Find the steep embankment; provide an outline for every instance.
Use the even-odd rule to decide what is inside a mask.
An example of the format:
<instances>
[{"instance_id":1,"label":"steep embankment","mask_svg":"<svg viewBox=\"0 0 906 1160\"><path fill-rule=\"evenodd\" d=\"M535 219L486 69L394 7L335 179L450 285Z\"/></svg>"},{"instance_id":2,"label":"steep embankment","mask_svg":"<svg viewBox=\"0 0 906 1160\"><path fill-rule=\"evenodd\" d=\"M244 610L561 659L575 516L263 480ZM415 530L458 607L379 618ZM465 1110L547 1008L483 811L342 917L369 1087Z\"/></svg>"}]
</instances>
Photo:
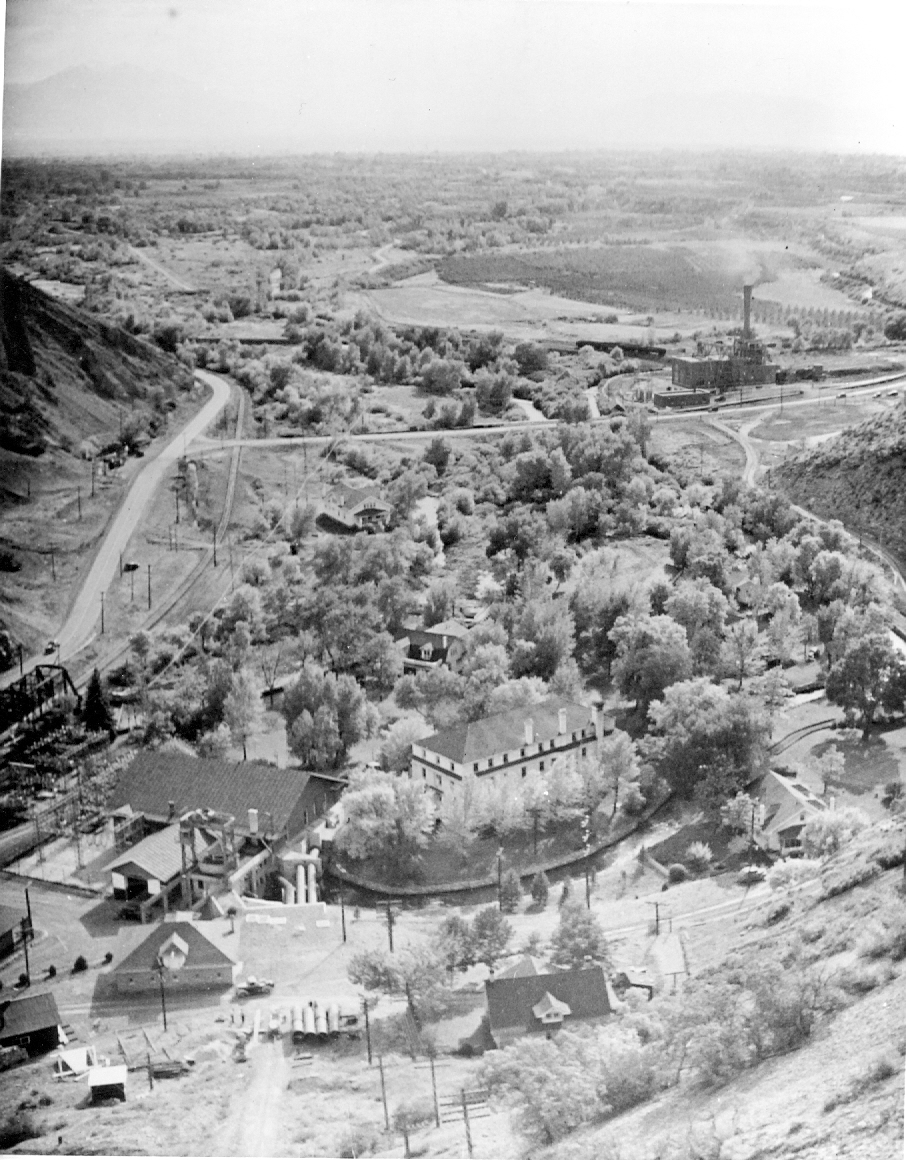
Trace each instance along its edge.
<instances>
[{"instance_id":1,"label":"steep embankment","mask_svg":"<svg viewBox=\"0 0 906 1160\"><path fill-rule=\"evenodd\" d=\"M851 529L880 542L902 561L906 560L906 408L902 405L891 412L876 416L843 432L833 440L792 457L770 473L770 481L793 499L822 517L839 519Z\"/></svg>"},{"instance_id":2,"label":"steep embankment","mask_svg":"<svg viewBox=\"0 0 906 1160\"><path fill-rule=\"evenodd\" d=\"M121 436L145 431L153 436L162 425L179 387L192 385L190 374L179 361L156 346L90 314L57 301L27 283L0 271L0 588L0 671L12 664L18 641L28 650L38 646L59 621L80 568L101 534L123 488L120 476L131 473L135 461L112 477L92 479L91 465L80 456L83 450L91 455Z\"/></svg>"},{"instance_id":3,"label":"steep embankment","mask_svg":"<svg viewBox=\"0 0 906 1160\"><path fill-rule=\"evenodd\" d=\"M120 429L122 404L146 403L147 421L153 429L156 421L153 412L173 390L189 373L175 358L148 342L83 311L55 300L29 284L0 270L0 448L21 455L36 457L50 447L75 448L84 437L114 437ZM14 487L8 464L3 471L4 494Z\"/></svg>"}]
</instances>

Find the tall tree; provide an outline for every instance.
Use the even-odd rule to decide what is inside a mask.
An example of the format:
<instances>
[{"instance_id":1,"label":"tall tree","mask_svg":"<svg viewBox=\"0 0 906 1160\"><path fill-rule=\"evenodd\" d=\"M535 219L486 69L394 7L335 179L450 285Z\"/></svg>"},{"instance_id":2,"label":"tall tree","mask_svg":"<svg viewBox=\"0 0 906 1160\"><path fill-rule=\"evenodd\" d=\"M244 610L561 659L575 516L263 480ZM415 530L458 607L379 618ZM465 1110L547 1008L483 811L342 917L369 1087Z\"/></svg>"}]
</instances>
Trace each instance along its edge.
<instances>
[{"instance_id":1,"label":"tall tree","mask_svg":"<svg viewBox=\"0 0 906 1160\"><path fill-rule=\"evenodd\" d=\"M374 861L394 877L402 877L413 872L424 840L424 831L431 818L430 802L421 785L393 775L368 771L354 771L350 776L348 787L343 797L346 819L336 838L336 848L355 859Z\"/></svg>"},{"instance_id":2,"label":"tall tree","mask_svg":"<svg viewBox=\"0 0 906 1160\"><path fill-rule=\"evenodd\" d=\"M875 633L855 641L831 667L827 677L826 690L828 699L843 708L847 715L856 719L863 730L863 738L867 739L878 710L894 711L902 709L906 698L906 661L894 646L887 635Z\"/></svg>"},{"instance_id":3,"label":"tall tree","mask_svg":"<svg viewBox=\"0 0 906 1160\"><path fill-rule=\"evenodd\" d=\"M610 967L610 954L606 936L596 916L590 911L579 905L567 904L561 910L559 923L551 942L551 960L558 968L573 969L594 963Z\"/></svg>"},{"instance_id":4,"label":"tall tree","mask_svg":"<svg viewBox=\"0 0 906 1160\"><path fill-rule=\"evenodd\" d=\"M112 735L114 731L114 721L108 698L102 685L99 670L95 668L90 679L86 692L82 718L85 728L90 732L105 732Z\"/></svg>"},{"instance_id":5,"label":"tall tree","mask_svg":"<svg viewBox=\"0 0 906 1160\"><path fill-rule=\"evenodd\" d=\"M615 679L622 693L635 699L638 708L646 714L650 704L670 686L689 677L693 668L693 661L684 629L668 616L649 617L636 615L619 617L610 635L616 645L617 655L613 670Z\"/></svg>"},{"instance_id":6,"label":"tall tree","mask_svg":"<svg viewBox=\"0 0 906 1160\"><path fill-rule=\"evenodd\" d=\"M241 669L234 674L230 691L224 702L224 719L234 744L242 744L243 760L247 760L247 740L259 723L262 713L262 703L258 683L246 669Z\"/></svg>"}]
</instances>

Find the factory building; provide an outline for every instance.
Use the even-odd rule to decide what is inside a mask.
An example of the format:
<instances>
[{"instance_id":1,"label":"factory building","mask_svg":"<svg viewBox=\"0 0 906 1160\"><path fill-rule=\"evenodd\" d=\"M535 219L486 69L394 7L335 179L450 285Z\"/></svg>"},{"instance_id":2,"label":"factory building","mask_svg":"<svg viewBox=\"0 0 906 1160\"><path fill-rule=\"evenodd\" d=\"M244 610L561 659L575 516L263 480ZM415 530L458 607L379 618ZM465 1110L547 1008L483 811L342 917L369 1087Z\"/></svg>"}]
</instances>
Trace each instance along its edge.
<instances>
[{"instance_id":1,"label":"factory building","mask_svg":"<svg viewBox=\"0 0 906 1160\"><path fill-rule=\"evenodd\" d=\"M684 391L721 391L737 387L772 384L776 382L778 366L769 362L764 344L755 337L751 327L751 306L752 286L743 286L744 308L744 322L742 335L735 338L731 353L720 351L702 356L677 356L672 359L672 385Z\"/></svg>"}]
</instances>

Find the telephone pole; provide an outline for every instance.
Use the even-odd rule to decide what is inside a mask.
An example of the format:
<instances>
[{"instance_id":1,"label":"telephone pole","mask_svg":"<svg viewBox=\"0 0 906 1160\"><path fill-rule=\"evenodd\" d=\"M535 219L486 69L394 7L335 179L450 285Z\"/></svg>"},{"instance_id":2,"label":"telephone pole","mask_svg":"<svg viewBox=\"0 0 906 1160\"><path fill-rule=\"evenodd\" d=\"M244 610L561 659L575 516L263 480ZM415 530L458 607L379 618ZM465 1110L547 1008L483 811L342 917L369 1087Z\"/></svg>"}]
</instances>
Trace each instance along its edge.
<instances>
[{"instance_id":1,"label":"telephone pole","mask_svg":"<svg viewBox=\"0 0 906 1160\"><path fill-rule=\"evenodd\" d=\"M149 563L147 567L147 593L148 609L150 610L152 606L151 572L151 564Z\"/></svg>"}]
</instances>

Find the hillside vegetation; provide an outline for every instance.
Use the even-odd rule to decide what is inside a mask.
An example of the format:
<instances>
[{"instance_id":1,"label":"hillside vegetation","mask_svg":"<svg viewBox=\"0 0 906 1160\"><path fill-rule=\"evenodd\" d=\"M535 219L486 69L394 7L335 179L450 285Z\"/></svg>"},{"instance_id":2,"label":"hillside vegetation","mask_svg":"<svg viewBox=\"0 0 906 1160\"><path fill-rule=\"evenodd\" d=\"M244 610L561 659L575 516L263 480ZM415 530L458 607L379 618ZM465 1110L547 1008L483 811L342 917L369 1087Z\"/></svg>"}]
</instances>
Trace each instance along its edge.
<instances>
[{"instance_id":1,"label":"hillside vegetation","mask_svg":"<svg viewBox=\"0 0 906 1160\"><path fill-rule=\"evenodd\" d=\"M903 816L872 827L821 865L801 863L802 872L817 875L800 891L791 891L779 876L767 902L751 912L745 927L726 935L722 951L693 970L693 978L676 994L639 1002L614 1025L598 1030L561 1033L554 1042L510 1049L487 1058L491 1084L513 1100L516 1125L529 1143L531 1156L569 1160L761 1160L796 1156L808 1160L847 1156L878 1160L903 1155L903 1057L906 1052L906 1023L904 1019L906 938L901 871ZM543 1090L533 1087L532 1079L545 1053Z\"/></svg>"},{"instance_id":2,"label":"hillside vegetation","mask_svg":"<svg viewBox=\"0 0 906 1160\"><path fill-rule=\"evenodd\" d=\"M0 277L3 308L0 335L0 448L20 455L37 456L53 445L72 450L85 437L115 436L121 428L120 411L124 404L133 411L139 402L139 414L131 419L155 430L168 400L187 378L187 370L177 359L154 345L81 310L52 299L37 288L2 271ZM9 487L9 475L4 470L4 483Z\"/></svg>"},{"instance_id":3,"label":"hillside vegetation","mask_svg":"<svg viewBox=\"0 0 906 1160\"><path fill-rule=\"evenodd\" d=\"M790 498L822 516L841 520L848 527L877 539L902 559L906 559L906 505L902 502L906 482L906 407L900 406L891 412L873 417L822 445L797 454L772 471L770 480L789 494Z\"/></svg>"}]
</instances>

